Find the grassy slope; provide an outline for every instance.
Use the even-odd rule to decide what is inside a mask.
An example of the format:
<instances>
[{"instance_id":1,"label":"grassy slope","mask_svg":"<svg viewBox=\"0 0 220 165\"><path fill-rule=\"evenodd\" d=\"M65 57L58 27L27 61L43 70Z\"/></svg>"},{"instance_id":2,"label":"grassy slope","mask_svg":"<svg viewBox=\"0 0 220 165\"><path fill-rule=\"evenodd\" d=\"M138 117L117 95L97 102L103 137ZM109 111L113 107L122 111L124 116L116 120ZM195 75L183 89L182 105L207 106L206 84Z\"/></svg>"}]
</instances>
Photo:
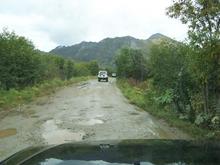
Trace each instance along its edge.
<instances>
[{"instance_id":1,"label":"grassy slope","mask_svg":"<svg viewBox=\"0 0 220 165\"><path fill-rule=\"evenodd\" d=\"M36 98L42 96L48 95L55 92L58 88L76 83L87 80L92 77L75 77L69 80L63 81L59 79L56 79L42 83L32 87L27 87L21 90L12 89L8 91L0 91L0 111L2 111L10 109L19 105L20 104L28 103L28 102L32 101Z\"/></svg>"},{"instance_id":2,"label":"grassy slope","mask_svg":"<svg viewBox=\"0 0 220 165\"><path fill-rule=\"evenodd\" d=\"M148 102L146 96L145 98L144 92L142 89L132 85L126 80L117 80L117 84L126 98L128 98L131 103L136 105L140 107L148 112L154 116L161 119L165 120L169 125L174 126L182 130L187 133L194 138L198 139L211 138L215 138L220 139L219 135L218 137L214 136L212 131L203 129L198 127L195 125L190 123L190 122L179 119L178 115L174 112L170 110L170 108L159 107L158 105L152 104Z\"/></svg>"}]
</instances>

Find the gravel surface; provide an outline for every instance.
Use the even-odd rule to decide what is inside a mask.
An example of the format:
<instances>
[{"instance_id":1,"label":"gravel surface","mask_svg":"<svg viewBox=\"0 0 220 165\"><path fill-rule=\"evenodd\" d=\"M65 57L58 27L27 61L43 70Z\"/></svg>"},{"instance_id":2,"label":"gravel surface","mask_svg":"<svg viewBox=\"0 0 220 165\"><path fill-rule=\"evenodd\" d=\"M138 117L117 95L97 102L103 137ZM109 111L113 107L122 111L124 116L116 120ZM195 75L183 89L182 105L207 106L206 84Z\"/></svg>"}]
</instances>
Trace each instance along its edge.
<instances>
[{"instance_id":1,"label":"gravel surface","mask_svg":"<svg viewBox=\"0 0 220 165\"><path fill-rule=\"evenodd\" d=\"M61 89L54 94L50 96L38 98L37 100L27 105L24 105L7 114L7 116L1 117L0 124L0 160L1 160L20 150L30 146L34 146L55 144L59 144L67 142L90 141L105 140L143 139L187 139L190 137L177 129L169 126L164 122L156 119L144 111L129 103L116 86L115 79L110 79L109 82L99 82L96 80L91 80Z\"/></svg>"}]
</instances>

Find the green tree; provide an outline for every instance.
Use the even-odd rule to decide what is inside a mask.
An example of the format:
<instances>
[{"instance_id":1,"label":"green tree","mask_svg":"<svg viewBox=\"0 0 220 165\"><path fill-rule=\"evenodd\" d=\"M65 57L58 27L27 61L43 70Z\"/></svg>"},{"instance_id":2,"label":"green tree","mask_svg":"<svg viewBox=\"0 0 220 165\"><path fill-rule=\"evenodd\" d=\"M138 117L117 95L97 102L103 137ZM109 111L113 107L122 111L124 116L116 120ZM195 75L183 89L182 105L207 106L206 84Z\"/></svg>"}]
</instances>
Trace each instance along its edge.
<instances>
[{"instance_id":1,"label":"green tree","mask_svg":"<svg viewBox=\"0 0 220 165\"><path fill-rule=\"evenodd\" d=\"M75 73L74 62L70 60L67 60L66 65L66 71L65 76L66 74L66 79L68 80L73 77Z\"/></svg>"},{"instance_id":2,"label":"green tree","mask_svg":"<svg viewBox=\"0 0 220 165\"><path fill-rule=\"evenodd\" d=\"M179 18L183 23L188 25L189 29L188 30L189 41L190 45L195 52L190 56L191 60L190 60L192 72L197 79L198 85L202 88L204 107L204 112L209 113L211 108L210 102L211 100L211 96L217 96L217 92L219 92L219 78L220 58L219 54L220 46L220 1L218 0L174 0L174 4L168 8L167 14L171 17L175 18Z\"/></svg>"},{"instance_id":3,"label":"green tree","mask_svg":"<svg viewBox=\"0 0 220 165\"><path fill-rule=\"evenodd\" d=\"M133 78L137 80L143 80L146 78L147 72L146 61L141 50L139 50L128 48L122 48L119 53L116 57L115 59L115 63L117 68L117 72L118 76L123 77L129 78Z\"/></svg>"},{"instance_id":4,"label":"green tree","mask_svg":"<svg viewBox=\"0 0 220 165\"><path fill-rule=\"evenodd\" d=\"M76 74L76 76L86 76L91 75L91 73L88 67L88 64L84 62L79 62L75 64Z\"/></svg>"},{"instance_id":5,"label":"green tree","mask_svg":"<svg viewBox=\"0 0 220 165\"><path fill-rule=\"evenodd\" d=\"M64 58L47 53L45 53L35 49L34 45L28 40L23 37L18 36L13 32L8 32L5 28L1 34L0 32L0 89L8 90L12 88L23 88L27 86L31 86L37 83L41 83L42 81L56 79L63 79L61 80L69 79L74 76L85 76L97 73L97 62L91 61L93 62L81 63L75 65L73 61L68 59L64 59Z\"/></svg>"},{"instance_id":6,"label":"green tree","mask_svg":"<svg viewBox=\"0 0 220 165\"><path fill-rule=\"evenodd\" d=\"M59 72L59 76L63 81L65 78L65 60L61 57L57 57L56 60L56 64L58 68Z\"/></svg>"},{"instance_id":7,"label":"green tree","mask_svg":"<svg viewBox=\"0 0 220 165\"><path fill-rule=\"evenodd\" d=\"M151 76L153 84L155 88L158 92L159 96L157 101L167 103L171 103L173 102L178 112L183 113L187 113L191 119L191 121L194 121L194 112L191 101L190 92L193 88L193 83L189 72L188 71L187 66L188 68L186 54L188 47L185 45L175 42L167 41L163 41L162 43L156 44L152 46L148 64L151 71ZM167 98L169 98L169 102L166 102Z\"/></svg>"},{"instance_id":8,"label":"green tree","mask_svg":"<svg viewBox=\"0 0 220 165\"><path fill-rule=\"evenodd\" d=\"M94 61L90 61L88 64L88 68L90 71L92 75L97 75L99 70L99 67L98 62L93 60Z\"/></svg>"},{"instance_id":9,"label":"green tree","mask_svg":"<svg viewBox=\"0 0 220 165\"><path fill-rule=\"evenodd\" d=\"M38 78L38 72L39 62L36 55L36 52L32 43L28 40L23 37L18 36L14 33L13 32L11 33L6 30L4 30L0 35L0 82L1 88L5 89L14 88L12 87L18 88L22 87L36 83L36 82Z\"/></svg>"}]
</instances>

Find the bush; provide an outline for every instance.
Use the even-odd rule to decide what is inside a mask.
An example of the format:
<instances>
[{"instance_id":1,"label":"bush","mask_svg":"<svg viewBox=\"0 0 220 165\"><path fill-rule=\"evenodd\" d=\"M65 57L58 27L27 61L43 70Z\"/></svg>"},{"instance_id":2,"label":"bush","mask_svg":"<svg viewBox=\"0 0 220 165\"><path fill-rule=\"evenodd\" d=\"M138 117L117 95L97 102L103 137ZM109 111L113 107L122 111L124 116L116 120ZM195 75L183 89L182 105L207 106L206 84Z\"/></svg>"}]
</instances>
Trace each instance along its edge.
<instances>
[{"instance_id":1,"label":"bush","mask_svg":"<svg viewBox=\"0 0 220 165\"><path fill-rule=\"evenodd\" d=\"M201 113L197 115L195 120L195 124L202 127L208 127L210 125L211 121L211 115L203 113Z\"/></svg>"},{"instance_id":2,"label":"bush","mask_svg":"<svg viewBox=\"0 0 220 165\"><path fill-rule=\"evenodd\" d=\"M80 76L88 76L92 74L95 75L98 71L98 65L96 61L86 62L82 63L82 62L75 63L73 60L67 59L47 53L41 52L35 49L34 45L28 40L23 37L17 36L15 33L4 30L3 33L0 33L0 89L6 90L15 89L22 89L28 86L32 86L50 80L59 79L64 80L68 80L73 77ZM50 87L44 84L45 88Z\"/></svg>"},{"instance_id":3,"label":"bush","mask_svg":"<svg viewBox=\"0 0 220 165\"><path fill-rule=\"evenodd\" d=\"M154 100L156 103L164 105L165 104L169 104L173 102L174 94L173 90L171 89L167 89L163 95L156 97L154 97Z\"/></svg>"},{"instance_id":4,"label":"bush","mask_svg":"<svg viewBox=\"0 0 220 165\"><path fill-rule=\"evenodd\" d=\"M117 84L118 86L121 90L124 95L134 104L142 108L156 117L166 121L172 126L178 127L179 128L187 133L193 137L201 139L208 138L215 138L219 139L220 137L220 133L217 129L213 131L206 127L202 128L200 124L204 122L208 122L209 124L210 119L213 119L214 123L218 123L219 119L215 117L211 118L209 117L207 121L201 113L202 117L199 119L197 119L199 125L198 126L189 122L188 121L188 115L186 114L182 114L174 113L173 109L168 105L165 106L160 104L156 104L154 99L151 99L158 95L151 85L151 83L142 82L136 85L139 86L143 86L140 84L149 84L142 87L144 88L138 88L135 86L131 84L130 85L128 80L121 80L117 80ZM203 124L206 126L206 123Z\"/></svg>"}]
</instances>

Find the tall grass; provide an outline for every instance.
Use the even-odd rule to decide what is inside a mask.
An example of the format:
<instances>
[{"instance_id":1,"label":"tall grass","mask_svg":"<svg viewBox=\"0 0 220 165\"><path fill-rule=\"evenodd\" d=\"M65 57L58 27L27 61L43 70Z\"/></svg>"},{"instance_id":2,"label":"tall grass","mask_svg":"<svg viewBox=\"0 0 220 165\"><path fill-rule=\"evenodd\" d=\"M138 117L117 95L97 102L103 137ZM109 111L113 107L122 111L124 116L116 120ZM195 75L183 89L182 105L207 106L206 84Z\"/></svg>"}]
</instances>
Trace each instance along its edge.
<instances>
[{"instance_id":1,"label":"tall grass","mask_svg":"<svg viewBox=\"0 0 220 165\"><path fill-rule=\"evenodd\" d=\"M191 123L187 121L180 119L178 115L168 106L164 107L154 103L150 100L148 98L146 95L148 90L143 87L137 87L142 85L138 84L140 85L135 85L131 83L129 83L129 81L125 79L119 79L118 81L117 79L117 84L120 89L125 97L133 104L134 104L148 112L157 118L162 119L167 122L170 126L173 126L178 128L190 135L192 137L198 139L213 138L220 139L220 138L219 134L213 134L213 131L211 130L204 129L200 128L194 124Z\"/></svg>"},{"instance_id":2,"label":"tall grass","mask_svg":"<svg viewBox=\"0 0 220 165\"><path fill-rule=\"evenodd\" d=\"M141 89L131 85L124 79L120 79L122 80L117 80L117 83L122 92L126 98L128 98L131 104L135 104L142 108L146 107L145 106L145 100L143 92L143 90L141 90Z\"/></svg>"},{"instance_id":3,"label":"tall grass","mask_svg":"<svg viewBox=\"0 0 220 165\"><path fill-rule=\"evenodd\" d=\"M7 91L5 90L0 90L0 111L5 110L18 106L20 104L24 104L33 101L35 98L53 93L59 88L83 81L87 80L92 77L87 76L89 77L75 77L69 80L61 81L63 80L57 79L52 80L48 81L44 81L46 82L30 87L27 87L21 90L11 89Z\"/></svg>"}]
</instances>

